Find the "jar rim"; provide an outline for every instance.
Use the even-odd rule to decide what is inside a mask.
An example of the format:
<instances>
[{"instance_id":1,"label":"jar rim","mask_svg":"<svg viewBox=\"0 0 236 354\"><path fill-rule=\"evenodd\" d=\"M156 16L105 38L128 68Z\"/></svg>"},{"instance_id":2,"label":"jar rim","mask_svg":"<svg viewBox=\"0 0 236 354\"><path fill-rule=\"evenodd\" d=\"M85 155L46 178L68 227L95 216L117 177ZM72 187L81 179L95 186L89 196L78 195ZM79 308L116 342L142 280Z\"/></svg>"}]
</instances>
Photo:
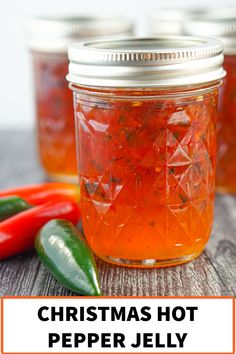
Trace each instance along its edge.
<instances>
[{"instance_id":1,"label":"jar rim","mask_svg":"<svg viewBox=\"0 0 236 354\"><path fill-rule=\"evenodd\" d=\"M158 100L164 100L176 98L197 96L200 97L205 94L215 91L222 84L222 80L218 80L207 84L201 84L186 86L173 87L169 87L161 88L163 87L152 88L154 87L146 88L129 88L125 88L91 87L81 86L69 82L69 87L74 93L78 93L79 96L84 95L92 97L99 97L99 99L108 99L125 100L129 99L138 100L152 100L158 97Z\"/></svg>"},{"instance_id":2,"label":"jar rim","mask_svg":"<svg viewBox=\"0 0 236 354\"><path fill-rule=\"evenodd\" d=\"M87 86L110 87L153 87L178 86L210 82L218 80L224 77L225 73L222 66L223 60L223 45L219 40L212 38L180 36L160 36L158 37L131 37L116 39L108 39L83 42L71 44L69 47L68 54L70 62L67 80L73 83Z\"/></svg>"}]
</instances>

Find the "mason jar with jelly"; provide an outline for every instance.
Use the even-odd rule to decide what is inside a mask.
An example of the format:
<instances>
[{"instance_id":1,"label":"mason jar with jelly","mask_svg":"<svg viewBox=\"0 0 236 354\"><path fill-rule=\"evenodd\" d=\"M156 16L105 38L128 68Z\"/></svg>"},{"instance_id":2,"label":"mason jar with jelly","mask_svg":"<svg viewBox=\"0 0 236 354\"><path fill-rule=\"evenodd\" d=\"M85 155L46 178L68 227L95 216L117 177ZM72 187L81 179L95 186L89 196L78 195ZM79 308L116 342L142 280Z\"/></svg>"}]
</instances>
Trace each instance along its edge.
<instances>
[{"instance_id":1,"label":"mason jar with jelly","mask_svg":"<svg viewBox=\"0 0 236 354\"><path fill-rule=\"evenodd\" d=\"M222 46L219 40L187 37L161 37L155 38L92 41L70 45L69 50L70 61L68 79L74 94L74 100L81 195L82 222L86 238L93 252L103 260L120 265L143 267L158 267L175 265L192 260L202 252L210 236L213 219L215 184L216 127L218 92L219 86L224 76Z\"/></svg>"},{"instance_id":2,"label":"mason jar with jelly","mask_svg":"<svg viewBox=\"0 0 236 354\"><path fill-rule=\"evenodd\" d=\"M74 117L72 98L72 94L68 87L68 83L65 78L68 70L68 62L67 49L69 44L76 40L81 40L90 37L101 37L110 35L131 34L133 27L131 22L125 19L109 18L93 18L79 17L77 18L40 18L29 20L28 29L28 44L32 53L35 88L36 110L37 126L36 130L37 134L38 150L42 167L50 179L55 180L77 182L77 169L75 140Z\"/></svg>"},{"instance_id":3,"label":"mason jar with jelly","mask_svg":"<svg viewBox=\"0 0 236 354\"><path fill-rule=\"evenodd\" d=\"M187 21L185 25L185 30L186 34L195 35L202 35L207 34L218 38L223 42L225 58L224 63L224 67L227 73L220 91L219 108L218 132L217 166L216 181L217 191L224 193L236 193L236 114L236 9L224 8L220 8L206 12L200 16L195 16L191 21Z\"/></svg>"}]
</instances>

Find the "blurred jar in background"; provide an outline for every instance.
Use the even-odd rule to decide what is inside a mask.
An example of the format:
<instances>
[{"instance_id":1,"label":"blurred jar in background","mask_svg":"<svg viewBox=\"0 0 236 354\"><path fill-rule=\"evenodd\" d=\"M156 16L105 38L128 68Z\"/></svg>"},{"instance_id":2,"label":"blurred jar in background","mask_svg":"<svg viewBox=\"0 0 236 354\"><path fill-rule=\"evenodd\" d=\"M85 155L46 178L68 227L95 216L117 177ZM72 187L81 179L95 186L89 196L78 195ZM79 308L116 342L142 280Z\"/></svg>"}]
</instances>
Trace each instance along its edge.
<instances>
[{"instance_id":1,"label":"blurred jar in background","mask_svg":"<svg viewBox=\"0 0 236 354\"><path fill-rule=\"evenodd\" d=\"M150 19L149 30L150 35L179 35L183 34L183 25L186 20L190 18L194 15L199 14L203 11L201 8L183 8L177 7L179 8L161 8L156 10L152 15Z\"/></svg>"},{"instance_id":2,"label":"blurred jar in background","mask_svg":"<svg viewBox=\"0 0 236 354\"><path fill-rule=\"evenodd\" d=\"M64 181L77 182L77 171L75 139L74 116L71 91L65 78L68 68L67 46L72 42L92 37L102 37L110 35L132 34L133 26L129 20L113 18L93 18L80 17L76 18L38 18L30 20L28 24L28 45L32 53L35 88L38 150L42 166L50 179Z\"/></svg>"},{"instance_id":3,"label":"blurred jar in background","mask_svg":"<svg viewBox=\"0 0 236 354\"><path fill-rule=\"evenodd\" d=\"M220 8L204 12L206 13L200 16L196 16L184 26L186 34L195 35L204 35L217 37L224 43L224 52L225 56L224 65L227 75L221 88L219 104L218 136L217 173L216 185L219 192L225 192L236 193L236 9L228 8Z\"/></svg>"}]
</instances>

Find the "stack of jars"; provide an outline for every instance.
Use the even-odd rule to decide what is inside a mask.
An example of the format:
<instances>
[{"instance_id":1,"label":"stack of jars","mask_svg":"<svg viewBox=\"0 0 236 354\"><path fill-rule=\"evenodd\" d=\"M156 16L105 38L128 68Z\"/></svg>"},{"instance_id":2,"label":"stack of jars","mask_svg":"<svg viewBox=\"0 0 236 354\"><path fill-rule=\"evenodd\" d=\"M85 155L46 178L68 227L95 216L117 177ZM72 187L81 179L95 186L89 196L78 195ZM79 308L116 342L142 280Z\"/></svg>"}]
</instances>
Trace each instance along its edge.
<instances>
[{"instance_id":1,"label":"stack of jars","mask_svg":"<svg viewBox=\"0 0 236 354\"><path fill-rule=\"evenodd\" d=\"M37 131L39 149L42 165L51 179L73 180L77 178L76 155L77 155L81 200L82 222L86 238L91 248L97 256L109 262L122 265L144 267L158 267L180 264L196 258L203 250L210 236L213 221L216 163L216 132L218 128L218 189L226 191L236 191L236 168L234 163L236 148L233 134L236 127L233 117L236 101L234 97L234 76L236 72L234 57L234 37L236 30L236 19L210 18L207 12L201 9L197 14L190 13L179 22L178 31L188 33L192 36L164 36L162 32L170 34L170 24L151 25L156 37L145 38L127 37L132 31L132 23L126 20L109 19L39 19L31 21L29 42L33 55L36 95ZM225 68L228 74L226 80L223 65L223 46L221 40L211 37L220 37L225 44L226 54ZM220 107L220 118L217 124L218 96ZM67 55L69 46L69 70ZM72 91L74 96L74 107L71 96ZM204 37L207 32L211 38Z\"/></svg>"}]
</instances>

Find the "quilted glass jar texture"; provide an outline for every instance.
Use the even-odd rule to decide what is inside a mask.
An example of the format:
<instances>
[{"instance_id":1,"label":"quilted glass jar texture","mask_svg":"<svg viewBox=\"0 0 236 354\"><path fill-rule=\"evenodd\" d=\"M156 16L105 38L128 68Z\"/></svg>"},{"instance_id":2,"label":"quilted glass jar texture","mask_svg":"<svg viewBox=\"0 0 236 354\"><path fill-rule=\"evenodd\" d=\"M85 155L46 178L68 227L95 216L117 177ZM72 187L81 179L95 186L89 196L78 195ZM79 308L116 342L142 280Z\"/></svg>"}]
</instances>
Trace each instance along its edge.
<instances>
[{"instance_id":1,"label":"quilted glass jar texture","mask_svg":"<svg viewBox=\"0 0 236 354\"><path fill-rule=\"evenodd\" d=\"M33 53L33 59L35 88L36 110L37 121L36 122L36 131L38 147L38 151L41 163L43 167L52 180L77 181L77 169L75 139L74 114L72 100L72 94L65 77L67 72L68 60L66 54L50 53Z\"/></svg>"},{"instance_id":2,"label":"quilted glass jar texture","mask_svg":"<svg viewBox=\"0 0 236 354\"><path fill-rule=\"evenodd\" d=\"M72 44L69 49L69 73L67 77L74 95L77 149L79 166L82 222L86 238L91 248L96 255L106 261L125 266L142 267L162 267L180 264L196 258L203 250L210 236L213 220L215 185L217 113L218 109L218 93L221 80L225 75L222 65L223 61L223 48L221 42L213 38L174 37L170 37L100 40Z\"/></svg>"},{"instance_id":3,"label":"quilted glass jar texture","mask_svg":"<svg viewBox=\"0 0 236 354\"><path fill-rule=\"evenodd\" d=\"M157 260L160 265L176 264L192 259L202 251L209 237L212 225L214 202L217 103L218 89L208 89L207 93L197 91L189 97L189 92L181 92L180 96L169 98L174 93L164 94L159 89L153 92L143 91L136 92L136 98L133 92L125 92L126 99L122 91L100 96L98 92L94 95L88 92L75 92L76 123L79 146L79 163L81 194L81 205L83 213L83 225L88 242L95 253L101 258L122 263L132 259L132 264L151 264Z\"/></svg>"}]
</instances>

